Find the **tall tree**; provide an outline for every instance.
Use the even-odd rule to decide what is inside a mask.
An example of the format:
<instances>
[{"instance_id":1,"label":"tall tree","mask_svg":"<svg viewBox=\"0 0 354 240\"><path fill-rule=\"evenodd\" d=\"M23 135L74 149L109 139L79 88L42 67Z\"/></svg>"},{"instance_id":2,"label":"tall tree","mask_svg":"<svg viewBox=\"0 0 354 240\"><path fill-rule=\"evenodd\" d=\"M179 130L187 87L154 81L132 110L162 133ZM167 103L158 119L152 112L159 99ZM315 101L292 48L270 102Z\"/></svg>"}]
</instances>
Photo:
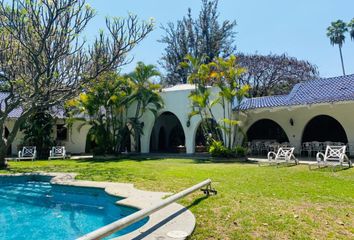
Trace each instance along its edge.
<instances>
[{"instance_id":1,"label":"tall tree","mask_svg":"<svg viewBox=\"0 0 354 240\"><path fill-rule=\"evenodd\" d=\"M37 146L37 156L42 159L48 158L50 146L53 146L54 142L52 134L53 128L55 121L53 117L51 112L45 109L37 109L34 113L30 115L26 122L20 127L20 130L23 131L24 136L22 144L26 146Z\"/></svg>"},{"instance_id":2,"label":"tall tree","mask_svg":"<svg viewBox=\"0 0 354 240\"><path fill-rule=\"evenodd\" d=\"M351 39L354 40L354 17L348 24L349 31Z\"/></svg>"},{"instance_id":3,"label":"tall tree","mask_svg":"<svg viewBox=\"0 0 354 240\"><path fill-rule=\"evenodd\" d=\"M214 58L219 57L226 58L235 53L236 47L234 44L235 37L235 33L234 29L236 25L235 21L227 21L220 22L218 8L218 0L202 0L202 6L198 18L194 19L192 17L191 9L188 9L188 14L175 24L170 23L162 27L165 32L165 34L159 42L166 44L165 51L161 59L161 65L166 70L167 74L166 80L168 84L186 83L188 76L188 69L180 67L180 64L188 54L193 57L201 59L204 58L204 63L208 63L214 60Z\"/></svg>"},{"instance_id":4,"label":"tall tree","mask_svg":"<svg viewBox=\"0 0 354 240\"><path fill-rule=\"evenodd\" d=\"M143 124L140 120L146 111L150 111L156 116L158 110L163 107L163 102L160 96L157 91L160 87L160 85L153 83L153 78L161 75L154 65L146 65L142 62L138 62L138 63L134 71L127 76L130 82L132 91L131 96L131 103L134 104L135 102L135 115L131 117L129 122L133 130L134 137L135 141L135 151L140 151L140 136L144 134L143 129Z\"/></svg>"},{"instance_id":5,"label":"tall tree","mask_svg":"<svg viewBox=\"0 0 354 240\"><path fill-rule=\"evenodd\" d=\"M202 119L206 126L203 126L208 133L212 133L216 130L211 128L214 127L209 120L210 118L218 123L218 128L222 130L222 137L218 134L214 134L218 141L222 140L225 147L229 149L233 149L236 138L237 125L239 124L238 119L239 115L233 114L233 103L237 102L241 102L246 95L249 89L249 85L241 85L239 79L241 75L245 70L244 68L240 67L234 55L231 55L228 59L216 58L211 62L207 64L203 63L203 60L187 56L188 62L184 63L183 66L191 68L191 73L188 78L188 82L195 85L195 90L191 92L189 96L192 106L192 110L189 115L190 118L197 115ZM223 118L217 120L214 113L216 105L221 105L223 114ZM210 85L212 85L218 88L218 93L216 97L212 96L211 90ZM210 123L208 127L208 122Z\"/></svg>"},{"instance_id":6,"label":"tall tree","mask_svg":"<svg viewBox=\"0 0 354 240\"><path fill-rule=\"evenodd\" d=\"M338 45L340 54L341 63L342 67L343 75L347 75L345 74L345 70L342 52L342 47L345 41L345 33L348 31L347 24L341 20L337 20L337 21L331 23L331 24L327 29L327 37L329 37L331 45Z\"/></svg>"},{"instance_id":7,"label":"tall tree","mask_svg":"<svg viewBox=\"0 0 354 240\"><path fill-rule=\"evenodd\" d=\"M319 74L316 66L306 61L296 59L296 58L285 55L277 55L273 54L265 55L254 54L248 55L240 53L236 55L239 65L247 70L240 77L241 84L250 86L249 96L254 97L259 97L263 96L287 94L292 89L294 85L300 82L315 79L319 77Z\"/></svg>"},{"instance_id":8,"label":"tall tree","mask_svg":"<svg viewBox=\"0 0 354 240\"><path fill-rule=\"evenodd\" d=\"M86 88L84 92L74 99L67 101L66 108L70 116L68 123L71 127L73 121L77 120L77 116L87 116L82 119L85 124L87 123L92 126L89 136L89 141L95 143L91 150L96 154L116 153L122 151L122 145L123 137L127 136L125 127L128 121L127 114L127 109L129 105L131 88L126 78L123 77L114 72L109 72L100 76L96 81Z\"/></svg>"},{"instance_id":9,"label":"tall tree","mask_svg":"<svg viewBox=\"0 0 354 240\"><path fill-rule=\"evenodd\" d=\"M81 36L85 28L95 14L94 10L86 4L86 0L16 0L10 1L0 0L0 29L1 33L0 46L0 85L5 86L8 91L5 99L1 100L0 123L0 132L3 132L4 125L10 113L16 109L21 109L21 114L16 120L7 140L0 138L0 167L6 167L5 156L8 148L13 141L22 123L38 108L49 109L54 106L60 105L77 95L81 91L82 87L105 72L114 70L130 61L126 56L153 28L153 22L140 22L135 15L130 15L126 18L107 19L106 23L108 30L108 35L101 31L93 45L89 46Z\"/></svg>"}]
</instances>

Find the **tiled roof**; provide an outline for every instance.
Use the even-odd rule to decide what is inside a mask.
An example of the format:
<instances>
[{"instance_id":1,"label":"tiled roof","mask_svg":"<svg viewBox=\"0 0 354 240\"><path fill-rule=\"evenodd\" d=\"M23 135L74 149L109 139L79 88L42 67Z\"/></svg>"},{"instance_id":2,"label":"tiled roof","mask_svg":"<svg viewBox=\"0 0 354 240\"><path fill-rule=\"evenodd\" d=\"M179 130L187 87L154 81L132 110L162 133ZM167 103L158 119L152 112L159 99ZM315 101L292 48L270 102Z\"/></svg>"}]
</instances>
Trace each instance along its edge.
<instances>
[{"instance_id":1,"label":"tiled roof","mask_svg":"<svg viewBox=\"0 0 354 240\"><path fill-rule=\"evenodd\" d=\"M59 108L54 108L53 107L52 112L53 117L59 118L61 119L65 118L65 114L63 110ZM7 116L10 118L17 118L21 116L22 112L22 108L20 107L19 107L10 112L11 113ZM3 103L3 101L8 95L8 93L2 92L0 92L0 103L2 111L4 107Z\"/></svg>"},{"instance_id":2,"label":"tiled roof","mask_svg":"<svg viewBox=\"0 0 354 240\"><path fill-rule=\"evenodd\" d=\"M246 99L242 101L239 107L241 110L245 110L261 108L272 108L288 106L302 105L324 103L330 103L344 101L354 101L354 74L345 76L329 78L318 79L304 82L295 85L291 92L287 95L270 96L266 97L250 98Z\"/></svg>"}]
</instances>

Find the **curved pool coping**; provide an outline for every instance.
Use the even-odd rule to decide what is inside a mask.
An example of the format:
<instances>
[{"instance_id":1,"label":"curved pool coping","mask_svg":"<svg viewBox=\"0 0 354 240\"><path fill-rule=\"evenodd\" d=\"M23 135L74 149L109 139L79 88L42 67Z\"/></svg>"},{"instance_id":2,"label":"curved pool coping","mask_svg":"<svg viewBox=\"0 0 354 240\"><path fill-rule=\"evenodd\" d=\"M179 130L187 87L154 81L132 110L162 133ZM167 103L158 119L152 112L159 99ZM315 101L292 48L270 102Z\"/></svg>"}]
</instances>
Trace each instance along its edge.
<instances>
[{"instance_id":1,"label":"curved pool coping","mask_svg":"<svg viewBox=\"0 0 354 240\"><path fill-rule=\"evenodd\" d=\"M154 205L172 193L144 191L135 188L133 184L108 182L101 182L77 180L75 178L77 174L71 173L49 173L39 172L37 173L9 174L0 174L0 178L7 177L32 177L37 181L42 177L51 177L50 183L52 184L103 189L106 193L113 196L122 197L123 199L116 202L116 204L141 209ZM191 235L195 227L196 221L195 217L190 210L181 205L176 203L173 203L168 206L150 215L148 221L142 226L134 231L113 239L116 240L133 240L148 239L169 240L175 240L186 239L186 237L178 237L173 233L184 233L188 236Z\"/></svg>"}]
</instances>

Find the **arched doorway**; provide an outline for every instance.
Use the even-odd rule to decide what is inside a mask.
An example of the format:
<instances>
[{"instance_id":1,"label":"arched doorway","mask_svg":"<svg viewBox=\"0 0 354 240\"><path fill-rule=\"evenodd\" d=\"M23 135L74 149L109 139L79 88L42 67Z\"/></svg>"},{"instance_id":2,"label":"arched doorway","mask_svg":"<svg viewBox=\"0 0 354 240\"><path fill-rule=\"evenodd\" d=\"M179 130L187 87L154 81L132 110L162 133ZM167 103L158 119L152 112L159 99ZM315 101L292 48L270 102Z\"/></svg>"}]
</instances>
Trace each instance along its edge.
<instances>
[{"instance_id":1,"label":"arched doorway","mask_svg":"<svg viewBox=\"0 0 354 240\"><path fill-rule=\"evenodd\" d=\"M206 152L209 150L207 149L208 143L208 138L209 136L213 139L222 141L222 134L219 128L218 127L217 122L213 119L208 119L201 121L197 129L195 137L195 152Z\"/></svg>"},{"instance_id":2,"label":"arched doorway","mask_svg":"<svg viewBox=\"0 0 354 240\"><path fill-rule=\"evenodd\" d=\"M185 136L184 131L182 125L176 115L170 112L165 112L159 116L155 121L152 131L150 139L150 152L175 152L173 153L180 152L186 152L185 143Z\"/></svg>"},{"instance_id":3,"label":"arched doorway","mask_svg":"<svg viewBox=\"0 0 354 240\"><path fill-rule=\"evenodd\" d=\"M161 151L165 151L166 149L166 132L164 127L161 127L159 131L158 140L158 150Z\"/></svg>"},{"instance_id":4,"label":"arched doorway","mask_svg":"<svg viewBox=\"0 0 354 240\"><path fill-rule=\"evenodd\" d=\"M272 120L268 119L263 119L254 123L248 130L246 134L247 138L247 141L250 142L259 140L264 141L275 141L280 143L285 142L289 142L289 139L282 127L279 124Z\"/></svg>"},{"instance_id":5,"label":"arched doorway","mask_svg":"<svg viewBox=\"0 0 354 240\"><path fill-rule=\"evenodd\" d=\"M311 119L307 124L304 130L302 138L302 143L306 142L310 142L314 141L323 142L329 141L334 142L348 143L347 135L342 125L334 118L327 115L320 115Z\"/></svg>"}]
</instances>

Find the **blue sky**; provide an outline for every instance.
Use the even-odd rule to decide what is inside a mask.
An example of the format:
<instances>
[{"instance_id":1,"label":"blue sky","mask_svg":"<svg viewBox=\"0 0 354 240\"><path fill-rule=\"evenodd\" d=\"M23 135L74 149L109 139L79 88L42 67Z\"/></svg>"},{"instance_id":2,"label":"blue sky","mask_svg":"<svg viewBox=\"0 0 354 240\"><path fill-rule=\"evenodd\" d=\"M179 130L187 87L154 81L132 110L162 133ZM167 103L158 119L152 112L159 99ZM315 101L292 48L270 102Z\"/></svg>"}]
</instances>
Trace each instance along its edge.
<instances>
[{"instance_id":1,"label":"blue sky","mask_svg":"<svg viewBox=\"0 0 354 240\"><path fill-rule=\"evenodd\" d=\"M341 75L341 68L338 47L331 46L326 35L326 29L332 21L339 19L348 21L354 17L354 0L348 0L242 0L219 0L220 19L236 20L238 25L235 29L237 33L236 40L238 51L249 53L258 53L263 54L274 53L279 54L286 53L299 59L307 60L318 66L321 76L328 77ZM90 22L85 34L89 40L97 34L99 29L105 29L105 16L125 16L130 12L138 15L142 19L154 18L156 22L156 28L131 54L134 58L134 62L121 71L125 72L131 71L137 61L143 61L148 64L158 65L157 62L163 53L164 45L156 41L165 33L159 27L169 22L175 22L186 14L189 6L195 15L200 11L201 0L195 0L86 0L90 5L96 9L98 15ZM347 74L354 73L354 42L347 36L343 52Z\"/></svg>"}]
</instances>

